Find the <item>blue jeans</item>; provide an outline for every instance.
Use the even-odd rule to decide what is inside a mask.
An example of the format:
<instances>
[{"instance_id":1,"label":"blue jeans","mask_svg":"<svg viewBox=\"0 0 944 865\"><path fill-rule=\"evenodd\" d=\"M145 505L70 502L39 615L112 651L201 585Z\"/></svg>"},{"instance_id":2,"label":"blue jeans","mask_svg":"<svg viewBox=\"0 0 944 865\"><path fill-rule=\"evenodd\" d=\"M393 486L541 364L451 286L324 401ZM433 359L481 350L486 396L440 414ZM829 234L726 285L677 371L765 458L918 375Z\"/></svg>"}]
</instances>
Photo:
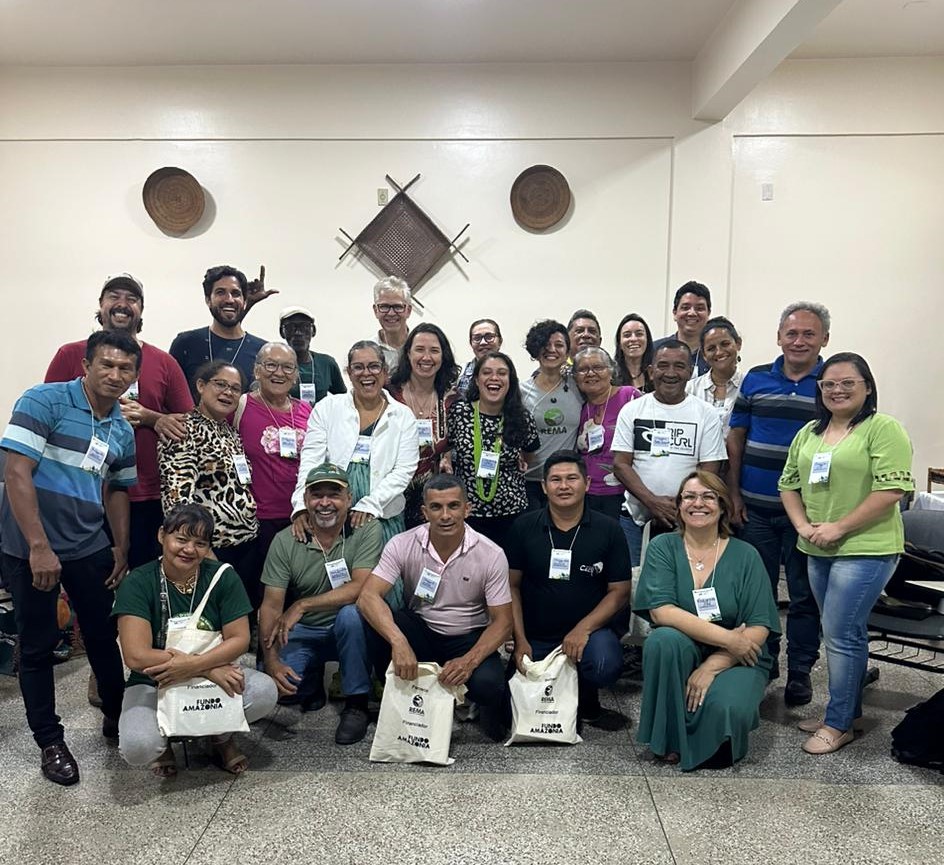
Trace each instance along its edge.
<instances>
[{"instance_id":1,"label":"blue jeans","mask_svg":"<svg viewBox=\"0 0 944 865\"><path fill-rule=\"evenodd\" d=\"M280 652L280 659L302 677L298 690L299 697L303 699L311 695L317 688L317 676L324 676L323 665L326 661L338 661L340 666L341 686L344 695L349 697L369 693L371 681L364 622L354 604L339 608L334 624L330 627L318 626L309 626L299 622L290 630L287 643Z\"/></svg>"},{"instance_id":2,"label":"blue jeans","mask_svg":"<svg viewBox=\"0 0 944 865\"><path fill-rule=\"evenodd\" d=\"M797 534L786 514L748 507L748 521L738 531L738 537L756 548L768 573L775 599L777 595L781 563L783 564L788 588L789 600L786 628L788 668L789 673L809 674L819 655L820 631L820 617L807 572L807 556L797 549ZM780 637L768 639L768 648L775 660L779 657Z\"/></svg>"},{"instance_id":3,"label":"blue jeans","mask_svg":"<svg viewBox=\"0 0 944 865\"><path fill-rule=\"evenodd\" d=\"M603 627L591 633L577 668L580 682L595 688L612 686L619 678L623 665L622 647L616 633L610 627ZM533 654L532 660L538 661L542 660L561 643L561 640L549 641L529 640Z\"/></svg>"},{"instance_id":4,"label":"blue jeans","mask_svg":"<svg viewBox=\"0 0 944 865\"><path fill-rule=\"evenodd\" d=\"M829 675L829 700L825 716L825 725L845 732L851 728L854 720L862 714L862 688L868 661L867 621L873 607L897 566L898 555L886 556L808 557L810 585L822 615L823 635Z\"/></svg>"},{"instance_id":5,"label":"blue jeans","mask_svg":"<svg viewBox=\"0 0 944 865\"><path fill-rule=\"evenodd\" d=\"M620 514L619 521L628 545L632 567L636 567L640 564L643 532L643 526L637 525L633 519L623 513Z\"/></svg>"}]
</instances>

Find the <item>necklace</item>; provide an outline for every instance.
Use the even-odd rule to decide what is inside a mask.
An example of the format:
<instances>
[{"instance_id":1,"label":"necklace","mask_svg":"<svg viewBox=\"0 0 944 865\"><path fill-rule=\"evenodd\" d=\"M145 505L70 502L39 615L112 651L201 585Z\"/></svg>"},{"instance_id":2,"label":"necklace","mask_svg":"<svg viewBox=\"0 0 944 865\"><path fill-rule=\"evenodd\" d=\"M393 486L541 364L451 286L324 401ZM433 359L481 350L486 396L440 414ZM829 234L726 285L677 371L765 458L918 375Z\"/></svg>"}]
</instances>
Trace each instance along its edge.
<instances>
[{"instance_id":1,"label":"necklace","mask_svg":"<svg viewBox=\"0 0 944 865\"><path fill-rule=\"evenodd\" d=\"M175 588L180 593L186 595L191 595L194 591L198 574L197 570L181 584L167 577L162 564L160 566L161 576Z\"/></svg>"},{"instance_id":2,"label":"necklace","mask_svg":"<svg viewBox=\"0 0 944 865\"><path fill-rule=\"evenodd\" d=\"M720 538L716 538L714 544L699 558L690 548L687 541L683 541L687 557L689 561L697 571L702 572L705 568L704 560L712 550L715 552L715 557L717 560L717 550Z\"/></svg>"},{"instance_id":3,"label":"necklace","mask_svg":"<svg viewBox=\"0 0 944 865\"><path fill-rule=\"evenodd\" d=\"M415 390L411 382L408 381L404 386L402 391L406 399L408 405L413 412L415 417L419 419L432 419L433 413L435 407L437 395L435 389L433 392L426 407L419 404L415 397ZM408 387L409 393L406 392Z\"/></svg>"}]
</instances>

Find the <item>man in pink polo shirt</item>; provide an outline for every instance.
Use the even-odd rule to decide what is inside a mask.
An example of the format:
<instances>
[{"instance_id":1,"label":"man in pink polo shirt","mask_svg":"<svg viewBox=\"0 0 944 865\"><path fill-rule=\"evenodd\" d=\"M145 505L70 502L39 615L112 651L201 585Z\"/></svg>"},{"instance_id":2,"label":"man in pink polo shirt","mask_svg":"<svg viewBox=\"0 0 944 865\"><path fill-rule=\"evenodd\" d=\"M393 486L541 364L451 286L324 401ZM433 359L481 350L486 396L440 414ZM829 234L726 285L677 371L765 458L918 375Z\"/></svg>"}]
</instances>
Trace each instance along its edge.
<instances>
[{"instance_id":1,"label":"man in pink polo shirt","mask_svg":"<svg viewBox=\"0 0 944 865\"><path fill-rule=\"evenodd\" d=\"M428 524L394 536L386 545L379 561L361 591L357 606L367 623L368 648L379 676L392 660L396 676L410 681L417 677L417 660L442 664L441 683L451 686L466 684L470 698L481 708L480 722L484 733L497 742L504 736L507 708L505 674L497 649L512 635L512 611L507 559L500 547L464 523L470 509L464 483L454 475L437 474L425 484L423 509ZM393 612L383 598L401 577L406 607Z\"/></svg>"}]
</instances>

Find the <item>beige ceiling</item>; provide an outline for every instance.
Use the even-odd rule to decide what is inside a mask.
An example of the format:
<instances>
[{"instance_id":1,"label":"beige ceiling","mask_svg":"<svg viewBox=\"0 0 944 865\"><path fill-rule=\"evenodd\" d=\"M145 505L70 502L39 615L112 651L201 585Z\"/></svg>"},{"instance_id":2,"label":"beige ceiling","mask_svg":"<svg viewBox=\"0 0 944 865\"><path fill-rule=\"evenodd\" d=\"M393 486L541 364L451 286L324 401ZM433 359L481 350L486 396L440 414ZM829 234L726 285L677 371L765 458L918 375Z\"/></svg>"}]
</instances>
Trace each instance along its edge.
<instances>
[{"instance_id":1,"label":"beige ceiling","mask_svg":"<svg viewBox=\"0 0 944 865\"><path fill-rule=\"evenodd\" d=\"M735 0L0 0L0 65L123 65L453 62L692 60L732 6ZM944 0L845 0L792 56L808 57L944 54Z\"/></svg>"}]
</instances>

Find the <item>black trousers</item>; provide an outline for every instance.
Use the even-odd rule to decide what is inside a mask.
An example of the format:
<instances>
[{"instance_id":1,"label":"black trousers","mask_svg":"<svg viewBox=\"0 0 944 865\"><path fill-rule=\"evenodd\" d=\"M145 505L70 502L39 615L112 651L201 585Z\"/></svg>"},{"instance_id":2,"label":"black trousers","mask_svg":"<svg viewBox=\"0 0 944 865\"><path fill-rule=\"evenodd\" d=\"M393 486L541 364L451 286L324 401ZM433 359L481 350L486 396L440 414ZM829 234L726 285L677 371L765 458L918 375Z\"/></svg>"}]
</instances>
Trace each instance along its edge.
<instances>
[{"instance_id":1,"label":"black trousers","mask_svg":"<svg viewBox=\"0 0 944 865\"><path fill-rule=\"evenodd\" d=\"M3 554L3 567L14 603L15 618L20 647L19 682L26 710L27 720L36 742L41 748L64 741L64 730L56 711L53 651L59 639L57 616L58 585L50 591L40 591L33 587L29 561ZM104 716L117 719L120 714L124 688L124 671L116 639L116 624L110 615L115 594L104 585L114 565L111 549L106 547L92 555L76 560L62 562L61 584L65 589L81 623L89 662L96 677Z\"/></svg>"},{"instance_id":2,"label":"black trousers","mask_svg":"<svg viewBox=\"0 0 944 865\"><path fill-rule=\"evenodd\" d=\"M444 635L433 632L414 610L402 609L393 614L395 623L407 639L419 662L435 662L443 665L448 661L463 655L476 644L484 628L479 628L462 634ZM473 672L466 684L470 700L480 705L500 710L504 707L506 686L504 672L498 652L493 652ZM391 647L385 639L367 625L366 630L369 654L377 676L382 681L391 659Z\"/></svg>"},{"instance_id":3,"label":"black trousers","mask_svg":"<svg viewBox=\"0 0 944 865\"><path fill-rule=\"evenodd\" d=\"M130 570L157 559L163 552L158 540L158 532L163 522L163 513L160 499L130 502L130 520L128 565Z\"/></svg>"}]
</instances>

